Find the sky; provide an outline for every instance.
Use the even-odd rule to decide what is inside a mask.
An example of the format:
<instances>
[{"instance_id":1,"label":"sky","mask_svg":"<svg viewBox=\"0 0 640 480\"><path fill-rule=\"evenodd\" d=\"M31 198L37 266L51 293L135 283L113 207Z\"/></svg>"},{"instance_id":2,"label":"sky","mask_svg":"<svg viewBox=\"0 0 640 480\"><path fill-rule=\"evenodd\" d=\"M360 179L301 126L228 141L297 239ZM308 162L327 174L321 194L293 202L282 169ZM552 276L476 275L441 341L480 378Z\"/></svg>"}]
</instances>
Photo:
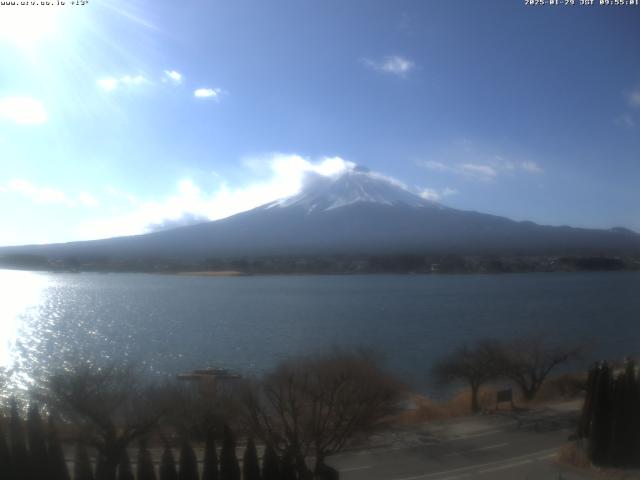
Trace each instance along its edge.
<instances>
[{"instance_id":1,"label":"sky","mask_svg":"<svg viewBox=\"0 0 640 480\"><path fill-rule=\"evenodd\" d=\"M640 6L530 6L519 0L437 2L421 0L232 0L90 0L59 5L53 0L50 5L0 6L0 246L71 241L135 234L195 222L221 218L297 192L307 171L331 175L355 163L398 180L416 193L455 208L479 211L547 224L605 228L624 226L640 232Z\"/></svg>"}]
</instances>

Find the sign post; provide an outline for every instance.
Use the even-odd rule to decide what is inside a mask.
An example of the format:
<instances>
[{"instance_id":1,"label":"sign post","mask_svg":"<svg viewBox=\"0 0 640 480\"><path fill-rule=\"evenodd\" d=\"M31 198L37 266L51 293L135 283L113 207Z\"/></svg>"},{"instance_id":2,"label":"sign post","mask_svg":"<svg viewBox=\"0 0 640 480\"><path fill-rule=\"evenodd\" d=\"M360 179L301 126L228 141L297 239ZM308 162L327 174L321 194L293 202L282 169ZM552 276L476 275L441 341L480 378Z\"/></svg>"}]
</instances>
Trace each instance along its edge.
<instances>
[{"instance_id":1,"label":"sign post","mask_svg":"<svg viewBox=\"0 0 640 480\"><path fill-rule=\"evenodd\" d=\"M514 409L512 389L507 389L503 390L499 390L496 395L496 410L500 409L499 408L500 403L507 402L509 402L512 410Z\"/></svg>"}]
</instances>

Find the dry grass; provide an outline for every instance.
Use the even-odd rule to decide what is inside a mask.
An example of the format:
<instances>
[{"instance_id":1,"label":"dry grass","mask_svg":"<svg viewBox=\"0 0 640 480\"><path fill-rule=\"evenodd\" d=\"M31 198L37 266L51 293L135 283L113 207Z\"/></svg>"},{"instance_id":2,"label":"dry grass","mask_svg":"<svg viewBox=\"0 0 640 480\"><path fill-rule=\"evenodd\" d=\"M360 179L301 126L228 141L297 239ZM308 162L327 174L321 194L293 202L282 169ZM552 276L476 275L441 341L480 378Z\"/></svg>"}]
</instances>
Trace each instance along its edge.
<instances>
[{"instance_id":1,"label":"dry grass","mask_svg":"<svg viewBox=\"0 0 640 480\"><path fill-rule=\"evenodd\" d=\"M577 443L573 442L563 446L558 450L557 462L573 469L577 472L586 473L592 478L606 480L640 480L640 471L636 470L595 467L588 458L586 453L584 447Z\"/></svg>"},{"instance_id":2,"label":"dry grass","mask_svg":"<svg viewBox=\"0 0 640 480\"><path fill-rule=\"evenodd\" d=\"M416 408L405 411L394 418L395 422L400 425L413 425L430 421L467 416L471 414L471 394L469 389L462 389L446 401L439 402L418 394L411 395L410 399ZM586 379L586 374L582 373L564 374L548 379L539 392L535 400L528 402L518 394L518 390L514 388L514 405L519 409L526 409L530 407L538 407L554 403L580 398L583 393L584 383ZM482 387L479 394L480 407L482 411L496 411L496 395L497 389L490 386ZM507 410L511 408L509 404L501 404L500 409Z\"/></svg>"},{"instance_id":3,"label":"dry grass","mask_svg":"<svg viewBox=\"0 0 640 480\"><path fill-rule=\"evenodd\" d=\"M570 443L564 445L559 449L557 458L558 462L575 468L584 469L591 468L591 463L587 456L586 452L576 443Z\"/></svg>"},{"instance_id":4,"label":"dry grass","mask_svg":"<svg viewBox=\"0 0 640 480\"><path fill-rule=\"evenodd\" d=\"M561 401L573 400L581 397L584 391L586 385L587 377L587 373L573 373L571 374L565 374L550 378L544 383L535 399L530 403L534 405L546 404Z\"/></svg>"},{"instance_id":5,"label":"dry grass","mask_svg":"<svg viewBox=\"0 0 640 480\"><path fill-rule=\"evenodd\" d=\"M401 413L395 420L401 425L413 425L429 421L468 416L471 414L471 393L467 390L463 390L454 395L450 400L443 402L436 402L426 397L415 394L410 397L416 408ZM495 390L488 388L482 388L479 394L479 402L482 410L488 410L495 408Z\"/></svg>"}]
</instances>

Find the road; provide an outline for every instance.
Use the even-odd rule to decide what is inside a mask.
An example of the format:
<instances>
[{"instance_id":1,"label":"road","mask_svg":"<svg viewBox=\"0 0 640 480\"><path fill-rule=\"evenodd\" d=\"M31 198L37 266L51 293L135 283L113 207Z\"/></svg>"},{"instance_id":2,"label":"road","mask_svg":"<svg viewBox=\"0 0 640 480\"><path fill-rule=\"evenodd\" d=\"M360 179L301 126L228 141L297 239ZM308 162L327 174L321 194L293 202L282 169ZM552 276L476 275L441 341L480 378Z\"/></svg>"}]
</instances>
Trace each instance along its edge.
<instances>
[{"instance_id":1,"label":"road","mask_svg":"<svg viewBox=\"0 0 640 480\"><path fill-rule=\"evenodd\" d=\"M378 445L364 450L348 452L331 457L327 463L338 469L342 480L452 480L476 478L480 479L575 480L590 478L563 467L554 461L559 447L567 442L567 438L573 431L577 413L575 405L565 405L524 414L483 416L436 423L389 434L379 440Z\"/></svg>"}]
</instances>

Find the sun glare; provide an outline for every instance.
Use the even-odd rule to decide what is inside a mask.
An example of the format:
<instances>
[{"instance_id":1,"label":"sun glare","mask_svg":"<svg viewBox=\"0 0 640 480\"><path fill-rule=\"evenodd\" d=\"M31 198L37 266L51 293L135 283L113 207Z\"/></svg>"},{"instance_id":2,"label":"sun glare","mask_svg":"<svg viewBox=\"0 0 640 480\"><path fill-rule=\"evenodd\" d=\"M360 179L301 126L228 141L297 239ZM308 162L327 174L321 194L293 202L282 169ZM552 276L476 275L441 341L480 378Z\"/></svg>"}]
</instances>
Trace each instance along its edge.
<instances>
[{"instance_id":1,"label":"sun glare","mask_svg":"<svg viewBox=\"0 0 640 480\"><path fill-rule=\"evenodd\" d=\"M59 32L59 19L61 11L63 7L51 5L49 6L24 6L17 5L13 6L5 6L0 13L0 40L8 41L22 48L31 48L46 38L54 35Z\"/></svg>"},{"instance_id":2,"label":"sun glare","mask_svg":"<svg viewBox=\"0 0 640 480\"><path fill-rule=\"evenodd\" d=\"M0 307L0 368L11 368L14 358L14 347L21 331L25 327L30 309L35 308L42 300L43 293L49 283L46 277L37 273L17 271L0 271L0 289L6 293Z\"/></svg>"}]
</instances>

